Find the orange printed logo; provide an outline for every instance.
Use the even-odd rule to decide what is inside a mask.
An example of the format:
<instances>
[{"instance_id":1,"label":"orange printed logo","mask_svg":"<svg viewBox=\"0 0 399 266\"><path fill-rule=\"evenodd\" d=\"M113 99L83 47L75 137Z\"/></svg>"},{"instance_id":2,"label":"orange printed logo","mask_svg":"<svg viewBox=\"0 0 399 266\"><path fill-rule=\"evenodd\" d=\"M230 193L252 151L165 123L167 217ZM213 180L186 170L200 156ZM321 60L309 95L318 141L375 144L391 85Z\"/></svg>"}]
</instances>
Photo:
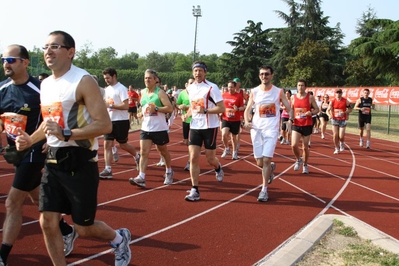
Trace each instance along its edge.
<instances>
[{"instance_id":1,"label":"orange printed logo","mask_svg":"<svg viewBox=\"0 0 399 266\"><path fill-rule=\"evenodd\" d=\"M264 118L272 117L276 117L276 107L274 103L270 103L272 104L263 104L259 106L259 117Z\"/></svg>"},{"instance_id":2,"label":"orange printed logo","mask_svg":"<svg viewBox=\"0 0 399 266\"><path fill-rule=\"evenodd\" d=\"M10 112L6 112L1 115L1 118L3 122L5 132L6 132L7 137L15 141L16 138L19 134L18 129L25 131L26 129L27 120L27 116Z\"/></svg>"},{"instance_id":3,"label":"orange printed logo","mask_svg":"<svg viewBox=\"0 0 399 266\"><path fill-rule=\"evenodd\" d=\"M58 123L58 125L64 128L64 121L62 109L62 104L61 102L57 102L49 105L41 105L41 113L42 111L43 120L45 121L49 120L49 119Z\"/></svg>"}]
</instances>

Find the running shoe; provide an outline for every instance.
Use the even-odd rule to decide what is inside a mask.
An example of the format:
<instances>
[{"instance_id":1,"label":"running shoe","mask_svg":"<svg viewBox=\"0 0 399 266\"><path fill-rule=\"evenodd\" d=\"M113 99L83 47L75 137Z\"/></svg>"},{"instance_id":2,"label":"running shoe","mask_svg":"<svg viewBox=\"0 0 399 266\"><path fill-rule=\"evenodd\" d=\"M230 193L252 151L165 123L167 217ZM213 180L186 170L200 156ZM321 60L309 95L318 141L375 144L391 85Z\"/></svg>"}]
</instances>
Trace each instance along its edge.
<instances>
[{"instance_id":1,"label":"running shoe","mask_svg":"<svg viewBox=\"0 0 399 266\"><path fill-rule=\"evenodd\" d=\"M165 166L165 163L163 157L161 157L160 160L156 165L157 166Z\"/></svg>"},{"instance_id":2,"label":"running shoe","mask_svg":"<svg viewBox=\"0 0 399 266\"><path fill-rule=\"evenodd\" d=\"M240 143L237 143L236 150L238 152L240 148Z\"/></svg>"},{"instance_id":3,"label":"running shoe","mask_svg":"<svg viewBox=\"0 0 399 266\"><path fill-rule=\"evenodd\" d=\"M268 184L271 184L273 182L274 178L274 171L276 168L276 164L273 162L271 162L271 172L268 182Z\"/></svg>"},{"instance_id":4,"label":"running shoe","mask_svg":"<svg viewBox=\"0 0 399 266\"><path fill-rule=\"evenodd\" d=\"M268 199L268 193L266 192L261 191L259 194L258 199L257 197L257 201L262 202L266 202Z\"/></svg>"},{"instance_id":5,"label":"running shoe","mask_svg":"<svg viewBox=\"0 0 399 266\"><path fill-rule=\"evenodd\" d=\"M280 142L283 138L283 136L281 134L279 137Z\"/></svg>"},{"instance_id":6,"label":"running shoe","mask_svg":"<svg viewBox=\"0 0 399 266\"><path fill-rule=\"evenodd\" d=\"M117 150L115 153L113 151L113 159L115 163L119 161L119 155Z\"/></svg>"},{"instance_id":7,"label":"running shoe","mask_svg":"<svg viewBox=\"0 0 399 266\"><path fill-rule=\"evenodd\" d=\"M130 246L129 246L131 239L131 234L129 230L125 228L121 228L123 229L118 229L117 231L122 237L122 242L117 245L110 244L112 245L110 246L114 248L115 258L115 266L125 266L129 265L132 256Z\"/></svg>"},{"instance_id":8,"label":"running shoe","mask_svg":"<svg viewBox=\"0 0 399 266\"><path fill-rule=\"evenodd\" d=\"M308 166L308 165L303 164L303 169L302 173L304 174L308 174L309 173Z\"/></svg>"},{"instance_id":9,"label":"running shoe","mask_svg":"<svg viewBox=\"0 0 399 266\"><path fill-rule=\"evenodd\" d=\"M294 167L294 171L298 171L300 168L303 162L302 158L301 158L295 162Z\"/></svg>"},{"instance_id":10,"label":"running shoe","mask_svg":"<svg viewBox=\"0 0 399 266\"><path fill-rule=\"evenodd\" d=\"M135 159L137 167L138 169L139 165L141 156L139 152L137 152L136 155Z\"/></svg>"},{"instance_id":11,"label":"running shoe","mask_svg":"<svg viewBox=\"0 0 399 266\"><path fill-rule=\"evenodd\" d=\"M285 139L283 137L280 142L280 144L284 144L285 143Z\"/></svg>"},{"instance_id":12,"label":"running shoe","mask_svg":"<svg viewBox=\"0 0 399 266\"><path fill-rule=\"evenodd\" d=\"M235 150L232 154L232 159L234 160L238 160L239 159L238 154L237 150L236 152Z\"/></svg>"},{"instance_id":13,"label":"running shoe","mask_svg":"<svg viewBox=\"0 0 399 266\"><path fill-rule=\"evenodd\" d=\"M363 139L360 139L359 144L360 147L363 147Z\"/></svg>"},{"instance_id":14,"label":"running shoe","mask_svg":"<svg viewBox=\"0 0 399 266\"><path fill-rule=\"evenodd\" d=\"M224 173L222 169L222 167L219 163L220 169L220 171L218 172L215 171L216 179L217 181L222 182L224 177Z\"/></svg>"},{"instance_id":15,"label":"running shoe","mask_svg":"<svg viewBox=\"0 0 399 266\"><path fill-rule=\"evenodd\" d=\"M323 133L321 133L321 138L324 139L325 139L325 137Z\"/></svg>"},{"instance_id":16,"label":"running shoe","mask_svg":"<svg viewBox=\"0 0 399 266\"><path fill-rule=\"evenodd\" d=\"M345 150L345 147L343 142L340 142L340 146L339 151L341 152Z\"/></svg>"},{"instance_id":17,"label":"running shoe","mask_svg":"<svg viewBox=\"0 0 399 266\"><path fill-rule=\"evenodd\" d=\"M333 154L338 154L339 153L339 149L337 148L336 147Z\"/></svg>"},{"instance_id":18,"label":"running shoe","mask_svg":"<svg viewBox=\"0 0 399 266\"><path fill-rule=\"evenodd\" d=\"M190 163L189 160L184 168L185 171L190 171Z\"/></svg>"},{"instance_id":19,"label":"running shoe","mask_svg":"<svg viewBox=\"0 0 399 266\"><path fill-rule=\"evenodd\" d=\"M369 149L370 149L370 141L366 141L366 148Z\"/></svg>"},{"instance_id":20,"label":"running shoe","mask_svg":"<svg viewBox=\"0 0 399 266\"><path fill-rule=\"evenodd\" d=\"M221 158L225 158L226 156L230 154L230 149L228 148L226 148L223 153L222 152Z\"/></svg>"},{"instance_id":21,"label":"running shoe","mask_svg":"<svg viewBox=\"0 0 399 266\"><path fill-rule=\"evenodd\" d=\"M196 201L200 200L200 193L196 191L196 189L195 188L191 188L190 192L189 193L185 198L186 201Z\"/></svg>"},{"instance_id":22,"label":"running shoe","mask_svg":"<svg viewBox=\"0 0 399 266\"><path fill-rule=\"evenodd\" d=\"M65 258L67 256L73 251L74 247L74 243L78 236L78 234L75 230L73 226L70 227L72 227L72 231L70 234L63 236L64 248L64 254Z\"/></svg>"},{"instance_id":23,"label":"running shoe","mask_svg":"<svg viewBox=\"0 0 399 266\"><path fill-rule=\"evenodd\" d=\"M173 170L169 173L165 173L164 178L165 178L164 185L169 185L173 183L173 178L174 174Z\"/></svg>"},{"instance_id":24,"label":"running shoe","mask_svg":"<svg viewBox=\"0 0 399 266\"><path fill-rule=\"evenodd\" d=\"M142 177L138 176L134 178L130 178L129 181L129 183L133 185L137 185L137 186L145 188L146 186L145 178L144 180Z\"/></svg>"},{"instance_id":25,"label":"running shoe","mask_svg":"<svg viewBox=\"0 0 399 266\"><path fill-rule=\"evenodd\" d=\"M113 177L112 170L104 169L99 175L100 178L103 179L112 179Z\"/></svg>"},{"instance_id":26,"label":"running shoe","mask_svg":"<svg viewBox=\"0 0 399 266\"><path fill-rule=\"evenodd\" d=\"M289 140L285 140L285 144L287 145L291 145L290 141Z\"/></svg>"}]
</instances>

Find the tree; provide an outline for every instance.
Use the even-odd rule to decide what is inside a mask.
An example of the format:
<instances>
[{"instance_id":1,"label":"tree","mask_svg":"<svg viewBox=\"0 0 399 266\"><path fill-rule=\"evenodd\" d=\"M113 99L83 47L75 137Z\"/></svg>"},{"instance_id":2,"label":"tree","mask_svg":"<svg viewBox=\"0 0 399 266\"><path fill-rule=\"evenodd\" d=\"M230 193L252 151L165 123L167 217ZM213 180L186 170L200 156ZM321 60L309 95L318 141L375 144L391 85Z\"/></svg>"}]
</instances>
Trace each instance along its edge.
<instances>
[{"instance_id":1,"label":"tree","mask_svg":"<svg viewBox=\"0 0 399 266\"><path fill-rule=\"evenodd\" d=\"M217 66L223 70L221 74L226 81L235 77L241 77L243 87L251 87L258 83L258 67L264 64L268 64L272 55L270 38L268 30L262 30L262 22L255 23L249 19L247 22L248 26L244 28L241 32L233 34L234 36L233 41L228 41L227 43L234 47L231 53L224 53Z\"/></svg>"},{"instance_id":2,"label":"tree","mask_svg":"<svg viewBox=\"0 0 399 266\"><path fill-rule=\"evenodd\" d=\"M399 83L399 77L397 74L399 70L399 21L394 21L387 19L374 19L367 22L367 26L376 30L371 37L359 37L351 42L351 50L355 56L362 57L363 59L363 65L370 74L375 74L377 79L383 79L387 81L387 85Z\"/></svg>"},{"instance_id":3,"label":"tree","mask_svg":"<svg viewBox=\"0 0 399 266\"><path fill-rule=\"evenodd\" d=\"M303 79L307 80L308 86L330 86L329 82L330 82L326 75L326 60L329 56L329 47L324 43L306 39L300 47L298 47L298 52L296 56L289 58L289 63L287 64L287 68L290 74L285 78L281 80L282 87L295 87L298 79Z\"/></svg>"}]
</instances>

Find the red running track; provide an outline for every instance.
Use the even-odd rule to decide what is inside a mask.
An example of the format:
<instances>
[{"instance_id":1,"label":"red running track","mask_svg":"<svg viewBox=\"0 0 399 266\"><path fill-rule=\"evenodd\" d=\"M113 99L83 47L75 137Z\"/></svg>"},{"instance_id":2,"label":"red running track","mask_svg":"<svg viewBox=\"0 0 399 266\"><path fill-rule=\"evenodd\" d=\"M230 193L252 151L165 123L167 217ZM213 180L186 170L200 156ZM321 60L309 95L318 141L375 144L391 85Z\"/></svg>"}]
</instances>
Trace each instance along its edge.
<instances>
[{"instance_id":1,"label":"red running track","mask_svg":"<svg viewBox=\"0 0 399 266\"><path fill-rule=\"evenodd\" d=\"M201 200L197 202L186 202L184 198L191 186L188 172L183 170L188 158L187 149L182 143L180 120L177 119L171 131L169 149L172 156L175 174L174 183L168 186L163 186L164 167L156 167L159 157L155 150L151 151L147 176L147 190L129 184L128 178L137 176L136 166L131 156L120 149L121 161L112 165L114 179L100 181L97 218L104 221L114 228L128 227L132 234L131 248L133 253L132 265L252 265L274 251L283 243L319 215L333 213L353 216L399 240L399 210L398 179L399 159L397 155L398 143L374 139L370 150L358 146L358 136L347 134L345 151L334 156L331 135L322 141L319 134L313 134L309 163L310 174L306 175L293 171L294 158L290 146L277 144L274 160L277 165L275 181L269 186L269 201L264 203L257 202L261 181L261 173L252 157L252 147L248 131L243 131L239 155L241 160L221 159L226 178L220 183L216 181L214 173L205 160L205 155L201 156L201 171L200 184ZM45 248L38 220L39 214L36 207L26 200L22 230L9 258L9 265L52 265ZM108 244L100 240L77 238L74 251L66 260L71 265L114 265L114 257ZM4 220L5 211L4 204L13 176L13 168L1 159L0 180L0 222ZM131 132L128 141L138 148L139 144L139 132ZM99 152L100 172L104 166L102 146ZM219 145L217 152L219 159L223 149Z\"/></svg>"}]
</instances>

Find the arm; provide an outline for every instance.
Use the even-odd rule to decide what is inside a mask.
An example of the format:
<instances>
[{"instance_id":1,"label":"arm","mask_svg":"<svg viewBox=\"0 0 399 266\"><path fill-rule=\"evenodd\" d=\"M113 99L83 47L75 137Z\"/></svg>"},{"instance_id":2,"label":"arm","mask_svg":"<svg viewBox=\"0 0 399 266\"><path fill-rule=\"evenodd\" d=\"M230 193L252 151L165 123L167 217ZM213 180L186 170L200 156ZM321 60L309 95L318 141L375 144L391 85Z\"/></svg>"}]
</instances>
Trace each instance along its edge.
<instances>
[{"instance_id":1,"label":"arm","mask_svg":"<svg viewBox=\"0 0 399 266\"><path fill-rule=\"evenodd\" d=\"M332 114L333 109L332 104L332 100L331 102L330 100L329 105L326 112L327 114L330 118L333 117Z\"/></svg>"},{"instance_id":2,"label":"arm","mask_svg":"<svg viewBox=\"0 0 399 266\"><path fill-rule=\"evenodd\" d=\"M72 133L71 140L76 140L92 138L108 133L112 131L112 126L111 121L104 102L99 91L95 82L90 76L84 76L77 87L76 94L77 103L85 105L93 121L89 124L81 128L72 129ZM64 139L61 133L58 137L60 139Z\"/></svg>"},{"instance_id":3,"label":"arm","mask_svg":"<svg viewBox=\"0 0 399 266\"><path fill-rule=\"evenodd\" d=\"M219 101L221 102L217 102L215 107L208 109L207 110L207 114L217 114L222 113L226 110L225 109L224 101ZM201 111L204 112L204 110Z\"/></svg>"},{"instance_id":4,"label":"arm","mask_svg":"<svg viewBox=\"0 0 399 266\"><path fill-rule=\"evenodd\" d=\"M313 112L312 110L310 116L311 114L311 116L319 113L319 108L315 100L314 96L310 95L309 99L312 107L313 108Z\"/></svg>"},{"instance_id":5,"label":"arm","mask_svg":"<svg viewBox=\"0 0 399 266\"><path fill-rule=\"evenodd\" d=\"M359 106L361 102L361 101L362 100L358 99L355 104L354 109L357 110L361 110L361 108Z\"/></svg>"},{"instance_id":6,"label":"arm","mask_svg":"<svg viewBox=\"0 0 399 266\"><path fill-rule=\"evenodd\" d=\"M348 114L352 112L352 108L349 101L347 99L346 101L347 111L346 109L345 113Z\"/></svg>"},{"instance_id":7,"label":"arm","mask_svg":"<svg viewBox=\"0 0 399 266\"><path fill-rule=\"evenodd\" d=\"M250 128L251 126L249 120L250 122L250 114L252 107L254 103L253 98L253 93L251 90L250 95L247 104L247 105L244 112L244 127L246 128Z\"/></svg>"},{"instance_id":8,"label":"arm","mask_svg":"<svg viewBox=\"0 0 399 266\"><path fill-rule=\"evenodd\" d=\"M158 112L167 113L172 113L174 108L173 109L173 104L172 104L164 90L159 90L158 95L159 98L164 106L162 107L158 107Z\"/></svg>"},{"instance_id":9,"label":"arm","mask_svg":"<svg viewBox=\"0 0 399 266\"><path fill-rule=\"evenodd\" d=\"M128 110L129 108L128 99L124 100L122 103L118 104L113 104L112 107L113 109L120 110ZM110 108L110 106L108 103L108 108Z\"/></svg>"},{"instance_id":10,"label":"arm","mask_svg":"<svg viewBox=\"0 0 399 266\"><path fill-rule=\"evenodd\" d=\"M290 103L286 97L284 92L282 91L284 90L280 90L280 96L281 102L286 109L286 112L288 112L290 117L288 121L284 123L287 125L286 130L288 133L289 134L291 133L291 129L293 122L293 107L292 109L293 104L292 103L293 99L291 97L291 105Z\"/></svg>"}]
</instances>

